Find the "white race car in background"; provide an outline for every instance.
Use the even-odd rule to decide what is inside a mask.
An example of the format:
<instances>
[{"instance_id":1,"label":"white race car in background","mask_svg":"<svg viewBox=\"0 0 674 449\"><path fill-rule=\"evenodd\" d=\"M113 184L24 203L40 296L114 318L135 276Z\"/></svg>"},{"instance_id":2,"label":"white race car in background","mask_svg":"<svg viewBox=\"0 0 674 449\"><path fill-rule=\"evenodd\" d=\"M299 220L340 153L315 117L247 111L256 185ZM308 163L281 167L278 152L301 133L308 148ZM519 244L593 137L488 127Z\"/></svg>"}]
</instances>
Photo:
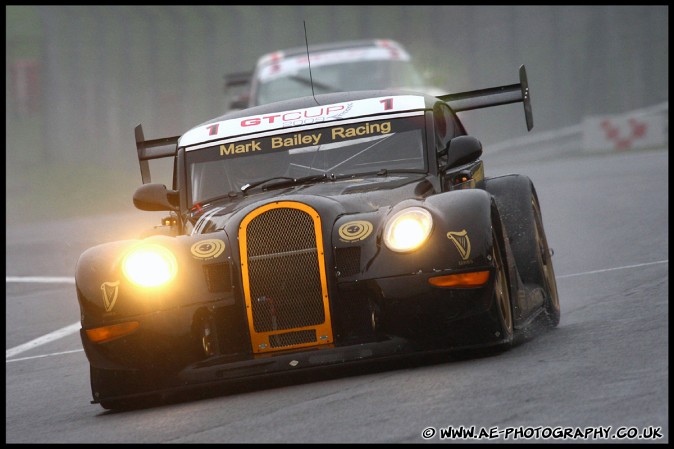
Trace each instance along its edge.
<instances>
[{"instance_id":1,"label":"white race car in background","mask_svg":"<svg viewBox=\"0 0 674 449\"><path fill-rule=\"evenodd\" d=\"M409 54L402 45L395 41L382 39L370 39L339 42L310 46L307 52L306 46L272 52L260 57L253 72L236 73L225 75L225 91L230 100L229 109L238 109L316 94L363 90L384 89L398 89L418 92L435 96L445 94L446 91L430 86L424 74L418 70ZM232 92L238 86L238 94ZM311 58L306 57L308 52Z\"/></svg>"}]
</instances>

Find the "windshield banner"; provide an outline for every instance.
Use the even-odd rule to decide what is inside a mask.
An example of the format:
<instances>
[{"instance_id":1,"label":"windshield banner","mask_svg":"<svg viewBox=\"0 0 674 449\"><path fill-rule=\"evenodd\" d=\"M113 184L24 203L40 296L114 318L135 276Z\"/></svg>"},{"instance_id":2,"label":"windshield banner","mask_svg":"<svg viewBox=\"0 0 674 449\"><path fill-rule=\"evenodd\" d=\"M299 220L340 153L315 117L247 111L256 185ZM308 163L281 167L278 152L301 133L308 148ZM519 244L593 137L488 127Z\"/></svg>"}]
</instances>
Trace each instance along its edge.
<instances>
[{"instance_id":1,"label":"windshield banner","mask_svg":"<svg viewBox=\"0 0 674 449\"><path fill-rule=\"evenodd\" d=\"M333 120L361 117L367 115L424 109L425 105L424 97L412 95L403 95L399 96L372 98L309 108L238 118L199 126L185 133L179 140L179 146L189 146L225 138L246 134L297 126L315 124ZM187 148L188 151L197 148Z\"/></svg>"},{"instance_id":2,"label":"windshield banner","mask_svg":"<svg viewBox=\"0 0 674 449\"><path fill-rule=\"evenodd\" d=\"M311 129L298 132L245 140L217 145L209 148L208 152L216 153L221 157L226 158L282 151L295 150L301 148L337 143L356 139L379 138L396 133L420 128L421 126L418 120L408 119L402 119L382 120L353 123L324 128Z\"/></svg>"}]
</instances>

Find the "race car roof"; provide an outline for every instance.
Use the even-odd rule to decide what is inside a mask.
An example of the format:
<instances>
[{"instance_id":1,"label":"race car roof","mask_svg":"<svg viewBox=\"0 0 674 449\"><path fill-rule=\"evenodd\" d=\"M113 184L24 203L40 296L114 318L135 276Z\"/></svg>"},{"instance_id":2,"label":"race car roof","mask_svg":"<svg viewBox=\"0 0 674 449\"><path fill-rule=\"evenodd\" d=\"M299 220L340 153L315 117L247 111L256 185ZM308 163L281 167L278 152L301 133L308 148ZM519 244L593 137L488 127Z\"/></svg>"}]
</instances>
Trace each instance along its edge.
<instances>
[{"instance_id":1,"label":"race car roof","mask_svg":"<svg viewBox=\"0 0 674 449\"><path fill-rule=\"evenodd\" d=\"M308 48L299 47L287 50L279 50L262 56L258 61L255 76L261 82L268 82L275 79L296 75L298 71L309 67L308 53L311 53L311 66L315 68L326 66L343 65L347 64L369 61L410 61L410 56L401 45L393 40L373 40L349 41L318 45Z\"/></svg>"},{"instance_id":2,"label":"race car roof","mask_svg":"<svg viewBox=\"0 0 674 449\"><path fill-rule=\"evenodd\" d=\"M374 47L381 47L399 51L406 55L407 53L402 45L397 42L390 39L365 39L361 40L352 40L309 45L309 54L327 51L355 48ZM268 53L262 56L258 60L257 65L267 64L275 55L279 55L283 57L291 57L307 54L307 48L305 46L289 48Z\"/></svg>"}]
</instances>

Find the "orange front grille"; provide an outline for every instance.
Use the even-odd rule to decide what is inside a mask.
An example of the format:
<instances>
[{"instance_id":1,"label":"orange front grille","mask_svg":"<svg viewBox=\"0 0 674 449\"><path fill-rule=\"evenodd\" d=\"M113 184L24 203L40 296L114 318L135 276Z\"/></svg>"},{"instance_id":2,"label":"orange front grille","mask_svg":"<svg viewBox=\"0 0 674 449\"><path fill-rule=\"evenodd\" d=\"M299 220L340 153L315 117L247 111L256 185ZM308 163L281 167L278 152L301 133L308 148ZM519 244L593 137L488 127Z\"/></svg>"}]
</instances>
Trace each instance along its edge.
<instances>
[{"instance_id":1,"label":"orange front grille","mask_svg":"<svg viewBox=\"0 0 674 449\"><path fill-rule=\"evenodd\" d=\"M242 272L245 299L253 352L263 352L329 343L333 341L330 318L320 217L314 209L302 203L286 201L268 204L255 210L245 217L239 229L239 241L242 258Z\"/></svg>"}]
</instances>

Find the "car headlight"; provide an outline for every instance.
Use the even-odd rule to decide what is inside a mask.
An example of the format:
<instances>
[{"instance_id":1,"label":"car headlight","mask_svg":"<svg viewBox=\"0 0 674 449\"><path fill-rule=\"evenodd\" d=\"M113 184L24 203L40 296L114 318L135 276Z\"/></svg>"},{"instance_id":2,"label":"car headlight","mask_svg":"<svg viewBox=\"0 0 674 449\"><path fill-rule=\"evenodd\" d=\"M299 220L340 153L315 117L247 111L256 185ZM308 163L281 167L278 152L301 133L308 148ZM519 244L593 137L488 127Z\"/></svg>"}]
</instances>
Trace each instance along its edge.
<instances>
[{"instance_id":1,"label":"car headlight","mask_svg":"<svg viewBox=\"0 0 674 449\"><path fill-rule=\"evenodd\" d=\"M134 249L125 256L122 265L122 269L125 276L133 283L143 287L156 287L164 284L170 281L175 277L177 270L177 261L173 253L163 246L151 244L145 244Z\"/></svg>"},{"instance_id":2,"label":"car headlight","mask_svg":"<svg viewBox=\"0 0 674 449\"><path fill-rule=\"evenodd\" d=\"M431 214L427 210L420 207L410 207L396 213L386 224L383 238L384 242L389 249L399 252L405 252L414 250L420 247L427 239L431 232L433 223Z\"/></svg>"}]
</instances>

